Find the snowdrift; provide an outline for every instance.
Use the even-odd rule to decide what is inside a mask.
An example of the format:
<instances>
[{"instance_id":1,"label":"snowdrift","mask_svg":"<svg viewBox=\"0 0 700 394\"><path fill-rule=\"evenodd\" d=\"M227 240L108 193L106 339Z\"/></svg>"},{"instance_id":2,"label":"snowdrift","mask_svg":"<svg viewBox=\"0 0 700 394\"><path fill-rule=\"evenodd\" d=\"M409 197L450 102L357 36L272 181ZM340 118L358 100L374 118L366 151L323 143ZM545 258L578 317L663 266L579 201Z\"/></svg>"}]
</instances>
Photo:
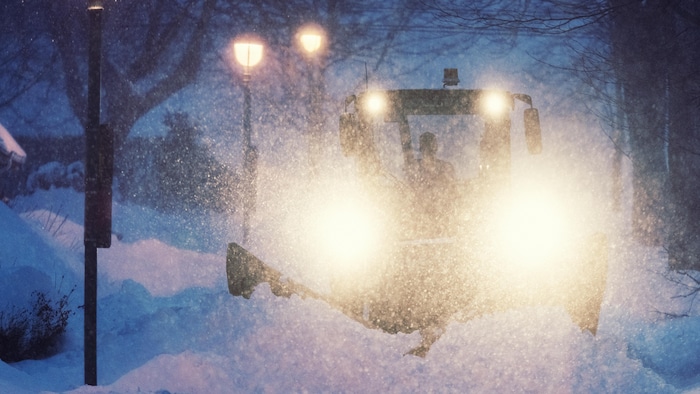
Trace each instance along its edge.
<instances>
[{"instance_id":1,"label":"snowdrift","mask_svg":"<svg viewBox=\"0 0 700 394\"><path fill-rule=\"evenodd\" d=\"M581 392L649 392L660 393L691 392L700 375L696 354L700 351L700 321L697 316L663 321L654 310L672 309L669 282L652 271L664 265L657 252L639 248L629 254L630 245L617 244L598 337L580 331L562 308L535 307L494 314L465 323L451 323L425 359L402 355L420 341L418 334L391 335L367 328L318 301L275 297L266 285L259 286L249 301L228 295L224 270L225 252L205 253L179 249L153 238L125 243L115 238L112 249L100 250L98 320L98 387L83 386L82 351L82 317L79 312L71 321L62 352L46 360L29 360L10 365L0 362L0 392L125 393L187 392L192 393L266 392ZM0 278L12 278L15 288L30 290L42 280L54 285L58 271L67 278L82 280L74 265L81 260L81 251L69 246L82 236L82 227L70 221L52 233L35 226L47 214L23 213L21 217L4 205L0 205ZM81 202L79 193L54 190L50 192L69 208L71 200ZM135 215L129 219L134 227L145 226ZM4 301L9 288L3 285L0 289ZM80 291L75 304L82 304ZM34 278L21 282L18 277Z\"/></svg>"}]
</instances>

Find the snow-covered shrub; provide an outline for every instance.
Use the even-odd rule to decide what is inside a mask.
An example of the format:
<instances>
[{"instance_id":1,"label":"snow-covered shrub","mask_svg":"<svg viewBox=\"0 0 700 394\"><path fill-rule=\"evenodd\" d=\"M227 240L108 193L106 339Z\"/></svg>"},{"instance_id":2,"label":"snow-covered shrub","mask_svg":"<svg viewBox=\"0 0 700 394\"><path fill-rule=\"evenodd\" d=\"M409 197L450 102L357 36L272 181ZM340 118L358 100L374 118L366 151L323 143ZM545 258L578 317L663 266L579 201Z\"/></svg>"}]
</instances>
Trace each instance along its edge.
<instances>
[{"instance_id":1,"label":"snow-covered shrub","mask_svg":"<svg viewBox=\"0 0 700 394\"><path fill-rule=\"evenodd\" d=\"M70 164L66 167L66 177L68 185L77 191L82 192L85 190L85 167L82 161L77 161Z\"/></svg>"},{"instance_id":2,"label":"snow-covered shrub","mask_svg":"<svg viewBox=\"0 0 700 394\"><path fill-rule=\"evenodd\" d=\"M84 164L80 161L74 162L66 166L57 161L53 161L42 165L35 171L30 174L27 179L27 191L32 192L39 190L48 190L52 187L58 188L71 187L78 191L84 191L84 185L85 169Z\"/></svg>"},{"instance_id":3,"label":"snow-covered shrub","mask_svg":"<svg viewBox=\"0 0 700 394\"><path fill-rule=\"evenodd\" d=\"M221 211L230 207L230 191L236 182L230 170L216 159L210 149L199 141L202 130L190 120L186 113L177 112L166 114L163 124L168 128L168 132L160 148L156 153L155 162L156 183L158 190L158 199L154 202L156 208L166 212L203 209Z\"/></svg>"},{"instance_id":4,"label":"snow-covered shrub","mask_svg":"<svg viewBox=\"0 0 700 394\"><path fill-rule=\"evenodd\" d=\"M52 186L57 187L64 187L66 180L66 167L62 164L56 161L46 163L41 166L34 172L30 174L27 180L27 189L31 192L42 189L43 190L49 190Z\"/></svg>"},{"instance_id":5,"label":"snow-covered shrub","mask_svg":"<svg viewBox=\"0 0 700 394\"><path fill-rule=\"evenodd\" d=\"M64 294L56 301L51 300L44 292L36 291L32 293L33 300L31 309L19 309L14 307L7 311L0 311L0 359L6 362L15 362L28 359L37 359L47 357L54 354L60 344L70 316L75 312L68 308L69 298L73 291L72 289L68 294Z\"/></svg>"}]
</instances>

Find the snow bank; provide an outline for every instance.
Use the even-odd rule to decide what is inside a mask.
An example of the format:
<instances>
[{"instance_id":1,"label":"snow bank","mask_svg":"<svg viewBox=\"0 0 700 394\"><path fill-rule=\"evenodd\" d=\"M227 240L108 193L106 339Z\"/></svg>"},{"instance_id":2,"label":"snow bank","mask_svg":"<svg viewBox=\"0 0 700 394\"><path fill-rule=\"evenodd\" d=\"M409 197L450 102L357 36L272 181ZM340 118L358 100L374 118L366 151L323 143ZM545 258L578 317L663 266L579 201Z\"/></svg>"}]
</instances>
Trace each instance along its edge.
<instances>
[{"instance_id":1,"label":"snow bank","mask_svg":"<svg viewBox=\"0 0 700 394\"><path fill-rule=\"evenodd\" d=\"M0 361L0 392L4 393L23 394L32 394L41 391L35 382L35 378L30 375L20 371L15 368Z\"/></svg>"},{"instance_id":2,"label":"snow bank","mask_svg":"<svg viewBox=\"0 0 700 394\"><path fill-rule=\"evenodd\" d=\"M226 369L227 363L227 358L211 354L197 354L190 351L175 355L168 354L157 356L141 367L128 373L111 385L100 387L94 387L84 386L70 392L76 394L101 393L158 393L175 392L194 393L203 392L204 387L208 393L223 393L235 391L236 382L231 379Z\"/></svg>"},{"instance_id":3,"label":"snow bank","mask_svg":"<svg viewBox=\"0 0 700 394\"><path fill-rule=\"evenodd\" d=\"M31 306L32 294L35 290L50 296L67 293L74 287L78 286L80 280L76 271L77 267L63 254L52 247L53 242L48 235L37 230L12 211L4 204L0 202L0 222L3 228L0 232L0 312L8 312L14 309L21 310ZM73 298L74 307L78 305Z\"/></svg>"},{"instance_id":4,"label":"snow bank","mask_svg":"<svg viewBox=\"0 0 700 394\"><path fill-rule=\"evenodd\" d=\"M638 359L647 367L653 370L678 387L700 384L700 359L698 355L700 351L700 317L681 318L660 322L646 326L641 326L638 333L631 339L630 350L631 356Z\"/></svg>"},{"instance_id":5,"label":"snow bank","mask_svg":"<svg viewBox=\"0 0 700 394\"><path fill-rule=\"evenodd\" d=\"M111 248L99 251L98 257L102 271L109 281L121 281L131 279L141 283L152 294L158 296L171 296L185 289L192 287L215 287L222 288L226 283L225 272L221 268L224 257L220 255L198 253L193 251L184 250L165 244L158 240L150 239L128 244L113 240Z\"/></svg>"},{"instance_id":6,"label":"snow bank","mask_svg":"<svg viewBox=\"0 0 700 394\"><path fill-rule=\"evenodd\" d=\"M620 244L613 248L608 288L598 337L580 331L562 308L528 308L485 316L468 322L452 322L424 359L403 355L421 341L417 333L392 335L366 328L320 301L275 297L267 285L260 285L249 301L228 294L225 282L225 256L182 249L152 238L128 242L114 238L113 248L99 251L98 354L98 387L82 386L82 317L79 313L71 320L63 352L46 360L30 360L8 365L0 362L0 392L122 393L325 392L539 392L545 393L634 392L673 393L693 388L700 373L696 355L700 350L698 318L663 320L653 310L677 308L672 285L653 270L664 265L657 252ZM80 259L81 251L71 247L83 228L67 219L59 232L36 227L52 216L41 205L63 206L66 217L75 209L63 196L76 200L76 194L53 190L54 200L48 199L22 218L0 204L2 276L6 283L19 281L6 271L29 280L17 284L28 289L62 271L75 275L71 259ZM1 287L2 297L11 297L7 287Z\"/></svg>"}]
</instances>

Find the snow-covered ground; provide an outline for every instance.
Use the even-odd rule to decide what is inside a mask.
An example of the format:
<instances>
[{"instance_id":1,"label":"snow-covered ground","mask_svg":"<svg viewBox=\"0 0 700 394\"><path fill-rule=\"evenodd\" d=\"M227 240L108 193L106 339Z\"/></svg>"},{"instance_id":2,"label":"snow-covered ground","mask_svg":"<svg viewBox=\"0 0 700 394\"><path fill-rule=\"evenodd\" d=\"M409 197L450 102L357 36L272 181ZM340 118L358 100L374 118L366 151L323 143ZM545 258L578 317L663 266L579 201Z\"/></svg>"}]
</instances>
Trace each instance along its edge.
<instances>
[{"instance_id":1,"label":"snow-covered ground","mask_svg":"<svg viewBox=\"0 0 700 394\"><path fill-rule=\"evenodd\" d=\"M62 351L47 359L0 364L0 393L136 393L325 392L486 392L588 393L592 392L649 393L700 392L700 319L685 299L671 298L681 290L664 276L664 253L628 243L624 234L613 235L609 277L598 336L579 331L562 308L536 307L494 314L464 323L452 322L424 359L403 354L421 341L417 333L393 335L366 328L319 301L274 297L266 285L260 285L250 300L228 295L225 276L225 243L232 232L219 231L225 223L188 223L141 208L115 204L115 233L111 249L99 249L98 360L98 387L83 386L82 305L82 225L83 196L68 189L53 189L15 200L12 208L0 203L0 303L23 303L36 288L54 294L77 288L70 301L77 312L71 319ZM690 311L689 317L666 319L663 312L680 314Z\"/></svg>"}]
</instances>

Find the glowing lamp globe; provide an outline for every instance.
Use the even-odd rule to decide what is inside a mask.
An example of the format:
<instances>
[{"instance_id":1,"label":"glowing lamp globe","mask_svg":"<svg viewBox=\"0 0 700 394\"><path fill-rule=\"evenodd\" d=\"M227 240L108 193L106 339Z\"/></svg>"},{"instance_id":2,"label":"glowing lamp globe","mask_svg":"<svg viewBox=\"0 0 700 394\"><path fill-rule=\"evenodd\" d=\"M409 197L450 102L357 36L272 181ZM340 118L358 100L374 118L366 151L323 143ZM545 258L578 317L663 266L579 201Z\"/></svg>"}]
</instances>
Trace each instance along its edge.
<instances>
[{"instance_id":1,"label":"glowing lamp globe","mask_svg":"<svg viewBox=\"0 0 700 394\"><path fill-rule=\"evenodd\" d=\"M302 50L309 55L314 55L320 52L324 49L326 39L325 32L321 27L315 24L309 24L302 27L296 35Z\"/></svg>"},{"instance_id":2,"label":"glowing lamp globe","mask_svg":"<svg viewBox=\"0 0 700 394\"><path fill-rule=\"evenodd\" d=\"M263 45L259 43L248 41L236 41L233 46L235 59L240 64L246 68L246 70L258 64L262 60L263 52Z\"/></svg>"}]
</instances>

